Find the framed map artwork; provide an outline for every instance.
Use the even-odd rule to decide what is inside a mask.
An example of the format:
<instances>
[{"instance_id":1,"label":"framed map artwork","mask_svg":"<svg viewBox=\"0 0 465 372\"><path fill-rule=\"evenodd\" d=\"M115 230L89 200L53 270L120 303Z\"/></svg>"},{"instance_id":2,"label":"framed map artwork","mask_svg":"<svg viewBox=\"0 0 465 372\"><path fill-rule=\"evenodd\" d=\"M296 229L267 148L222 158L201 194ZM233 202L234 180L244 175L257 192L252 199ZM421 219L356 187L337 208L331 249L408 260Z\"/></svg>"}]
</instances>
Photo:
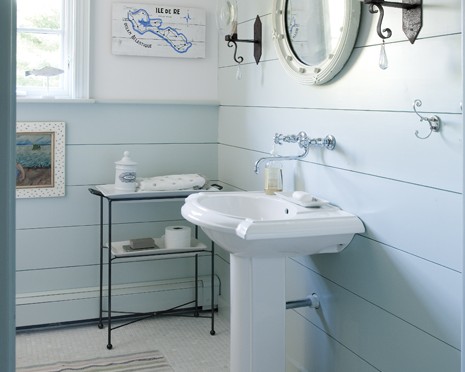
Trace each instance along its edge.
<instances>
[{"instance_id":1,"label":"framed map artwork","mask_svg":"<svg viewBox=\"0 0 465 372\"><path fill-rule=\"evenodd\" d=\"M16 198L56 197L65 195L65 122L17 122L16 127Z\"/></svg>"},{"instance_id":2,"label":"framed map artwork","mask_svg":"<svg viewBox=\"0 0 465 372\"><path fill-rule=\"evenodd\" d=\"M186 58L205 58L206 18L206 13L204 9L150 4L134 3L113 3L112 14L112 53L118 55L129 55Z\"/></svg>"}]
</instances>

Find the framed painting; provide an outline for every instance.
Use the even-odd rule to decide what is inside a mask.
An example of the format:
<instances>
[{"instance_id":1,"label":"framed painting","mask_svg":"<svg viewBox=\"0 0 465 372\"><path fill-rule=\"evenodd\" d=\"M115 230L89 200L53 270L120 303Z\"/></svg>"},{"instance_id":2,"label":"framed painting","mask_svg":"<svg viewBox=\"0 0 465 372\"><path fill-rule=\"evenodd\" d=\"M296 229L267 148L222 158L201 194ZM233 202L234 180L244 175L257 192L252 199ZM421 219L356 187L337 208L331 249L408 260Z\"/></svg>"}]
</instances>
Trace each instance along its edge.
<instances>
[{"instance_id":1,"label":"framed painting","mask_svg":"<svg viewBox=\"0 0 465 372\"><path fill-rule=\"evenodd\" d=\"M60 197L65 195L65 122L17 122L16 129L16 198Z\"/></svg>"}]
</instances>

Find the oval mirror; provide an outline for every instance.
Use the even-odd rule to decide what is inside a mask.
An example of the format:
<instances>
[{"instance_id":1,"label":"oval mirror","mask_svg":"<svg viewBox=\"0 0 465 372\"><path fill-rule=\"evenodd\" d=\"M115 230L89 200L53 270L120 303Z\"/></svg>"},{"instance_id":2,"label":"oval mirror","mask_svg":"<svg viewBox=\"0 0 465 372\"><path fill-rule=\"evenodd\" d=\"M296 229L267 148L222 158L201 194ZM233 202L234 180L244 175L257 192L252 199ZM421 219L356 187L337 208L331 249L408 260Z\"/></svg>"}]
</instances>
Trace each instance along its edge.
<instances>
[{"instance_id":1,"label":"oval mirror","mask_svg":"<svg viewBox=\"0 0 465 372\"><path fill-rule=\"evenodd\" d=\"M360 21L361 5L360 0L274 0L272 17L273 27L273 37L279 60L287 72L301 83L316 85L323 84L329 81L343 68L353 49L357 35Z\"/></svg>"}]
</instances>

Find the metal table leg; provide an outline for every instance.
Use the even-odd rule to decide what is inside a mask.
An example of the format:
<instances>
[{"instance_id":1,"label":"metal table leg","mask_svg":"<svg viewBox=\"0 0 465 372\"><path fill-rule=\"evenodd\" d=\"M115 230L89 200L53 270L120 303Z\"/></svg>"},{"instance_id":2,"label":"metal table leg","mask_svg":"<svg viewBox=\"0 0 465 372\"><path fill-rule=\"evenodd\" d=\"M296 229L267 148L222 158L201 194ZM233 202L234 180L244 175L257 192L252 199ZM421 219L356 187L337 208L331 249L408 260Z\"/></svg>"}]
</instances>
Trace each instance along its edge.
<instances>
[{"instance_id":1,"label":"metal table leg","mask_svg":"<svg viewBox=\"0 0 465 372\"><path fill-rule=\"evenodd\" d=\"M98 327L99 329L103 329L103 319L102 315L103 311L103 259L103 198L104 197L100 196L100 270L99 277L100 275L99 296L99 320Z\"/></svg>"},{"instance_id":2,"label":"metal table leg","mask_svg":"<svg viewBox=\"0 0 465 372\"><path fill-rule=\"evenodd\" d=\"M195 254L195 305L194 316L197 317L199 316L198 297L198 254Z\"/></svg>"},{"instance_id":3,"label":"metal table leg","mask_svg":"<svg viewBox=\"0 0 465 372\"><path fill-rule=\"evenodd\" d=\"M107 282L108 288L107 292L108 294L108 338L107 349L112 349L111 337L112 325L111 320L112 322L112 315L111 300L112 292L111 294L112 278L112 259L111 255L112 255L111 249L112 239L112 202L110 199L108 202L108 284Z\"/></svg>"},{"instance_id":4,"label":"metal table leg","mask_svg":"<svg viewBox=\"0 0 465 372\"><path fill-rule=\"evenodd\" d=\"M214 314L215 310L214 305L214 292L215 294L214 287L214 261L215 253L214 242L212 242L211 245L211 329L210 333L211 335L215 335L214 322Z\"/></svg>"}]
</instances>

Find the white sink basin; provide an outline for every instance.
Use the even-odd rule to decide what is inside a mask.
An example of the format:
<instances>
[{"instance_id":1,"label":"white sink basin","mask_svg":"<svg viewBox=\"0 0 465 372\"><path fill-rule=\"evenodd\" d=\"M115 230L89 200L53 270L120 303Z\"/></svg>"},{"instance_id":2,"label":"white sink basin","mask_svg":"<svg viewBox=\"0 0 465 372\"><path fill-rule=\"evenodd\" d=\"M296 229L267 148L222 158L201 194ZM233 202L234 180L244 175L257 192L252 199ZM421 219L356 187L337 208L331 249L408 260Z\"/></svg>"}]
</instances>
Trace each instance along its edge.
<instances>
[{"instance_id":1,"label":"white sink basin","mask_svg":"<svg viewBox=\"0 0 465 372\"><path fill-rule=\"evenodd\" d=\"M192 194L186 199L181 211L184 218L201 227L212 240L230 253L231 319L231 372L264 372L285 370L285 320L286 302L285 295L286 257L291 256L339 252L347 246L355 234L364 232L364 226L357 217L328 204L315 208L306 208L275 196L266 195L262 192L208 192Z\"/></svg>"},{"instance_id":2,"label":"white sink basin","mask_svg":"<svg viewBox=\"0 0 465 372\"><path fill-rule=\"evenodd\" d=\"M281 257L322 253L334 253L339 252L346 247L356 233L361 233L365 231L362 222L357 217L334 206L327 204L317 208L306 208L275 196L266 195L262 192L224 192L218 193L209 192L189 195L181 211L184 218L201 227L210 238L232 254L249 257Z\"/></svg>"}]
</instances>

